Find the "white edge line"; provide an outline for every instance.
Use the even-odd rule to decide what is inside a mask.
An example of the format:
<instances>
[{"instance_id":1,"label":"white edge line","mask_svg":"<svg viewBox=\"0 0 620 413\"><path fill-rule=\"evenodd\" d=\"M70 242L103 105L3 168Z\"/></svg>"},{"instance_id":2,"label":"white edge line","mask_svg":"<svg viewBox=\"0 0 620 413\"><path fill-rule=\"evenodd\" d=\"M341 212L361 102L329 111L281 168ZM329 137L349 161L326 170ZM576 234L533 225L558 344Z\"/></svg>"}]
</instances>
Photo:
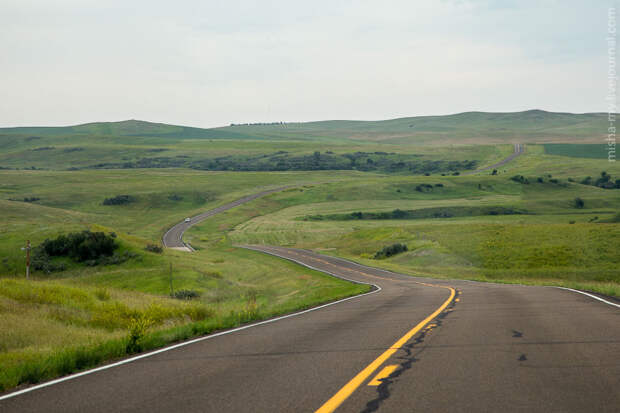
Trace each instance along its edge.
<instances>
[{"instance_id":1,"label":"white edge line","mask_svg":"<svg viewBox=\"0 0 620 413\"><path fill-rule=\"evenodd\" d=\"M433 278L432 276L424 275L419 276L410 274L398 273L385 269L377 267L373 267L362 264L352 260L335 256L327 255L325 256L330 257L345 261L358 266L366 267L390 274L397 275L403 275L414 278L430 279L434 281L452 281L482 284L505 285L511 285L525 287L546 287L562 289L582 294L595 299L609 305L620 308L620 304L614 303L592 294L579 290L566 287L556 286L537 285L514 283L503 283L487 281L483 281L463 279L449 279ZM315 251L307 250L311 253Z\"/></svg>"},{"instance_id":2,"label":"white edge line","mask_svg":"<svg viewBox=\"0 0 620 413\"><path fill-rule=\"evenodd\" d=\"M566 290L585 295L594 299L615 307L620 308L620 304L617 304L606 300L593 294L592 294L582 291L570 288L565 287L553 286L553 288L556 288Z\"/></svg>"},{"instance_id":3,"label":"white edge line","mask_svg":"<svg viewBox=\"0 0 620 413\"><path fill-rule=\"evenodd\" d=\"M197 338L123 360L110 364L77 373L36 385L1 396L0 401L18 396L19 395L81 377L90 374L122 365L188 345L220 336L237 332L243 330L297 316L347 301L376 293L382 291L381 287L375 284L353 280L331 273L330 271L320 270L295 259L280 256L276 254L251 248L243 247L254 251L261 252L284 259L291 261L313 270L331 275L335 277L358 284L364 284L373 286L377 289L369 292L349 297L308 309L247 325Z\"/></svg>"}]
</instances>

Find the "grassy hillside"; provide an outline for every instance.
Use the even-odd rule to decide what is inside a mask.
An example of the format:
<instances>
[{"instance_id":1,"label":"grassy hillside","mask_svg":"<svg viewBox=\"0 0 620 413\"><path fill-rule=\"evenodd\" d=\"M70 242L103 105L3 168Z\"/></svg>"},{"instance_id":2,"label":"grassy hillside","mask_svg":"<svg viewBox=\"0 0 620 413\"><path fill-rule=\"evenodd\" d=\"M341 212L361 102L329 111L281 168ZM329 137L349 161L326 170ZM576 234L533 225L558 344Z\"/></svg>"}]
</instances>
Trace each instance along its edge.
<instances>
[{"instance_id":1,"label":"grassy hillside","mask_svg":"<svg viewBox=\"0 0 620 413\"><path fill-rule=\"evenodd\" d=\"M249 125L222 128L218 130L272 138L287 136L293 136L301 139L346 137L355 140L368 140L404 144L414 142L420 144L441 145L449 143L474 143L478 144L501 143L566 142L601 142L606 134L607 123L607 115L600 113L580 114L556 113L539 110L532 110L523 112L505 113L471 112L442 116L429 116L411 117L380 121L350 121L338 120L330 121L258 126Z\"/></svg>"},{"instance_id":2,"label":"grassy hillside","mask_svg":"<svg viewBox=\"0 0 620 413\"><path fill-rule=\"evenodd\" d=\"M612 221L620 208L620 190L609 190L570 182L565 178L550 178L546 175L531 176L529 185L509 180L509 173L497 176L390 179L376 180L364 187L358 181L317 186L300 191L275 195L262 209L274 212L239 222L228 236L236 243L274 244L313 249L359 261L372 266L384 267L405 273L478 280L571 286L620 296L620 262L614 246L620 241L620 230L617 224L598 223ZM410 251L385 260L371 259L380 249L395 243L406 243ZM364 219L397 210L415 212L398 219L388 215L383 219ZM201 227L192 228L189 236L201 246ZM517 209L523 214L499 214L491 211ZM578 197L584 200L586 206L577 209L574 200ZM422 184L433 184L433 190L416 190ZM320 214L324 219L307 219ZM427 214L429 210L443 213ZM279 209L272 206L279 201Z\"/></svg>"},{"instance_id":3,"label":"grassy hillside","mask_svg":"<svg viewBox=\"0 0 620 413\"><path fill-rule=\"evenodd\" d=\"M160 138L169 140L190 139L296 140L311 140L317 142L324 142L348 140L379 141L390 143L444 144L449 143L515 143L567 141L584 142L600 142L606 133L607 114L600 113L577 114L548 112L540 110L529 111L504 113L470 112L440 116L420 116L378 121L358 121L336 120L300 123L248 124L233 125L219 128L205 129L132 120L117 122L105 122L63 127L32 127L0 128L0 135L14 135L39 137L62 136L139 137Z\"/></svg>"},{"instance_id":4,"label":"grassy hillside","mask_svg":"<svg viewBox=\"0 0 620 413\"><path fill-rule=\"evenodd\" d=\"M118 169L141 168L189 168L205 170L300 170L351 169L398 173L442 172L467 171L473 164L463 161L471 161L477 166L489 165L510 153L512 143L602 143L606 132L606 115L557 113L533 110L524 112L506 113L470 112L444 116L426 116L377 121L340 121L239 125L209 129L204 129L132 120L117 122L95 123L64 127L38 127L0 128L0 168L21 169L52 169L59 170L93 168ZM593 146L584 152L581 147L547 146L548 154L595 153ZM462 162L455 167L426 167L432 162ZM314 162L312 158L317 152L323 155L320 162Z\"/></svg>"},{"instance_id":5,"label":"grassy hillside","mask_svg":"<svg viewBox=\"0 0 620 413\"><path fill-rule=\"evenodd\" d=\"M118 122L98 122L66 127L28 127L0 128L0 134L13 135L27 135L43 137L56 136L74 136L129 137L141 136L146 137L158 137L170 139L204 138L202 139L222 138L227 139L244 138L244 136L236 134L232 132L215 129L204 129L135 120L127 120Z\"/></svg>"}]
</instances>

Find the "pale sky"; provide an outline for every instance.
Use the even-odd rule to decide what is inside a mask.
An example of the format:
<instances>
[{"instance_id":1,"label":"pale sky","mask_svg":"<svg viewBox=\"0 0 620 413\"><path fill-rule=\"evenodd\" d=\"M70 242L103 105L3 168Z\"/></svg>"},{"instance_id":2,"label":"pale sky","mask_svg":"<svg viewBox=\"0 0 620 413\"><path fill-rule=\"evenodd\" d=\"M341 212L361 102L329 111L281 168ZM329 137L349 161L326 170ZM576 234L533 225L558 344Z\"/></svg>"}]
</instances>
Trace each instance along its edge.
<instances>
[{"instance_id":1,"label":"pale sky","mask_svg":"<svg viewBox=\"0 0 620 413\"><path fill-rule=\"evenodd\" d=\"M608 8L614 3L603 1L509 1L493 0L319 1L202 1L0 0L0 126L67 125L90 122L135 119L203 127L223 126L229 123L339 119L375 120L408 116L446 114L473 110L492 111L516 111L536 108L553 111L606 112Z\"/></svg>"}]
</instances>

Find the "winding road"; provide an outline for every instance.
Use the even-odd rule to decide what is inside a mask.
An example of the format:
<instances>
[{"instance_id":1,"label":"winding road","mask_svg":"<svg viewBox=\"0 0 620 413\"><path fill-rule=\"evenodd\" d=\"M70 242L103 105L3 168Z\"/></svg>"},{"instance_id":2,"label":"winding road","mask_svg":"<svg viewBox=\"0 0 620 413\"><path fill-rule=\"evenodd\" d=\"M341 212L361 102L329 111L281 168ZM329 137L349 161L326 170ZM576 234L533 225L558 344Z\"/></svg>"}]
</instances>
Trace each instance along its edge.
<instances>
[{"instance_id":1,"label":"winding road","mask_svg":"<svg viewBox=\"0 0 620 413\"><path fill-rule=\"evenodd\" d=\"M186 230L212 216L253 200L264 196L290 188L292 186L285 186L277 188L263 191L255 194L249 195L214 209L207 211L195 216L191 217L189 222L183 221L173 226L166 232L162 238L162 242L164 247L177 249L187 251L193 251L193 248L187 243L183 242L183 235Z\"/></svg>"},{"instance_id":2,"label":"winding road","mask_svg":"<svg viewBox=\"0 0 620 413\"><path fill-rule=\"evenodd\" d=\"M279 257L334 276L372 285L371 292L292 314L208 335L28 388L0 395L0 412L335 412L618 412L620 398L620 303L568 289L416 278L301 249L256 245L245 248ZM205 218L284 187L255 194L192 218L192 223L175 225L164 237L165 246L183 248L182 231Z\"/></svg>"},{"instance_id":3,"label":"winding road","mask_svg":"<svg viewBox=\"0 0 620 413\"><path fill-rule=\"evenodd\" d=\"M170 228L162 237L162 242L164 247L193 252L191 245L183 241L183 235L186 230L212 216L253 200L267 195L293 187L289 185L272 189L249 195L214 209L207 211L195 216L191 217L189 221L183 221ZM464 173L463 175L473 174L494 168L501 167L523 153L524 153L524 145L520 144L514 144L514 152L503 160L495 164L477 170Z\"/></svg>"}]
</instances>

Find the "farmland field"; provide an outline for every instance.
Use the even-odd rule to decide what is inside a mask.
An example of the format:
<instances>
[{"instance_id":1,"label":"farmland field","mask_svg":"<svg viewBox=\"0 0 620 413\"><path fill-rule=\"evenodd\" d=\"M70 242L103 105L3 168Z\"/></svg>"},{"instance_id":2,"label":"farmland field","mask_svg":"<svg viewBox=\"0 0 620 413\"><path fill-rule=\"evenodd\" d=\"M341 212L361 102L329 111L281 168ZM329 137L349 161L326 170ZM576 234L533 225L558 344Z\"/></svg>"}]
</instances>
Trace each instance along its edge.
<instances>
[{"instance_id":1,"label":"farmland field","mask_svg":"<svg viewBox=\"0 0 620 413\"><path fill-rule=\"evenodd\" d=\"M572 157L583 158L606 159L608 158L608 152L609 148L607 144L544 144L546 154Z\"/></svg>"}]
</instances>

